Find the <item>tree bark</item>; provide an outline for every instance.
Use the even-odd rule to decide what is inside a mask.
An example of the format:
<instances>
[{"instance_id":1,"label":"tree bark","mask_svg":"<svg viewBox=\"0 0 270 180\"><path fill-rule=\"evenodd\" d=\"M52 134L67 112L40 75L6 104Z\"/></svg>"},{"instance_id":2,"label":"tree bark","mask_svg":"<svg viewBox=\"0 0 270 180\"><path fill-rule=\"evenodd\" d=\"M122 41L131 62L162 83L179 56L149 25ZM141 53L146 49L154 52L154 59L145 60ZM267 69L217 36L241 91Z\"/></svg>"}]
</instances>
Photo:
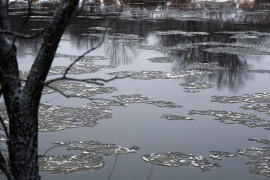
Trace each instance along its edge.
<instances>
[{"instance_id":1,"label":"tree bark","mask_svg":"<svg viewBox=\"0 0 270 180\"><path fill-rule=\"evenodd\" d=\"M11 172L16 180L33 180L40 179L39 175L38 158L38 109L43 88L45 81L54 58L54 56L61 38L66 28L69 24L76 10L79 0L62 0L45 32L44 32L42 44L38 54L29 73L28 80L22 88L19 79L19 73L16 55L16 48L13 42L13 37L10 35L0 34L0 69L1 71L0 76L1 86L9 119L9 131L8 144L10 167ZM8 15L7 0L1 0L0 5L0 26L1 30L11 31Z\"/></svg>"}]
</instances>

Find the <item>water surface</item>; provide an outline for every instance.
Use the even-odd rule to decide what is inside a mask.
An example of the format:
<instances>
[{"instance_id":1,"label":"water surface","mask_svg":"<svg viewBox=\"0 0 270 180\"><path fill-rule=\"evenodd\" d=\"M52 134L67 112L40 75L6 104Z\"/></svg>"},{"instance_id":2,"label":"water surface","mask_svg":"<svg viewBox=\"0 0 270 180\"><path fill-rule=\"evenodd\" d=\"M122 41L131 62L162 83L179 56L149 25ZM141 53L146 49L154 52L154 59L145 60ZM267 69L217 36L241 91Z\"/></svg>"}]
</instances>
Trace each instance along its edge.
<instances>
[{"instance_id":1,"label":"water surface","mask_svg":"<svg viewBox=\"0 0 270 180\"><path fill-rule=\"evenodd\" d=\"M114 21L107 31L103 44L76 65L70 73L71 77L87 78L86 77L109 79L116 75L128 77L110 82L103 87L65 82L54 84L60 90L74 97L68 99L56 92L44 89L43 104L39 141L40 155L53 146L55 142L81 142L97 141L101 143L130 148L135 146L140 148L133 154L101 153L103 165L99 168L82 169L68 174L48 170L41 173L43 179L108 179L113 168L111 179L183 179L187 180L200 179L240 179L253 180L270 178L269 145L261 139L269 139L270 123L269 119L270 87L268 83L270 68L269 64L270 50L269 11L260 9L249 11L234 7L226 8L212 8L205 10L199 8L182 10L178 8L170 9L140 8L134 11L133 7L126 7L117 20L113 17L83 15L75 19L73 23L66 31L61 41L48 80L60 76L65 71L65 66L71 63L75 58L98 44L107 25ZM17 40L21 73L26 75L39 47L40 39L26 40ZM45 26L49 19L39 13L37 17L32 18L26 27L33 32ZM68 151L61 146L48 151L47 155L80 155L80 149ZM14 12L13 19L18 27L22 21ZM82 158L84 162L90 159Z\"/></svg>"}]
</instances>

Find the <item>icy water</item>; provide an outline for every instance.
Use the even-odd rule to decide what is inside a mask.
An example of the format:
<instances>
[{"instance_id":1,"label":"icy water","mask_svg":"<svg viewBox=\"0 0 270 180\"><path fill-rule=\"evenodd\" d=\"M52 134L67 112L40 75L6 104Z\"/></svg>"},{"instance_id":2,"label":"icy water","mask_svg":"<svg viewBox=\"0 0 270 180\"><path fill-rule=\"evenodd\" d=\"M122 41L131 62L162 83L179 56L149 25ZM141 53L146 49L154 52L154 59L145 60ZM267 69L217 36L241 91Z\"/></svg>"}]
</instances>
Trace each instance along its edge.
<instances>
[{"instance_id":1,"label":"icy water","mask_svg":"<svg viewBox=\"0 0 270 180\"><path fill-rule=\"evenodd\" d=\"M39 154L44 155L40 159L42 179L84 179L173 180L177 179L192 180L196 179L205 180L261 180L270 178L270 148L269 144L270 116L270 55L269 4L261 2L261 8L249 11L229 6L227 2L223 4L210 4L211 8L202 10L193 4L190 9L185 10L160 8L124 8L123 13L116 19L112 17L82 15L77 18L65 33L60 44L48 79L59 77L65 71L65 67L86 51L98 45L107 26L111 24L107 30L103 44L78 62L70 71L70 77L83 78L112 78L117 75L126 78L113 80L103 86L74 82L57 82L52 85L68 95L77 97L66 98L54 90L45 88L40 109L40 119ZM26 40L17 40L21 77L25 77L36 54L40 43L40 39ZM33 11L34 16L25 27L34 32L48 24L49 13L41 11ZM11 11L13 24L17 28L23 21L20 11Z\"/></svg>"}]
</instances>

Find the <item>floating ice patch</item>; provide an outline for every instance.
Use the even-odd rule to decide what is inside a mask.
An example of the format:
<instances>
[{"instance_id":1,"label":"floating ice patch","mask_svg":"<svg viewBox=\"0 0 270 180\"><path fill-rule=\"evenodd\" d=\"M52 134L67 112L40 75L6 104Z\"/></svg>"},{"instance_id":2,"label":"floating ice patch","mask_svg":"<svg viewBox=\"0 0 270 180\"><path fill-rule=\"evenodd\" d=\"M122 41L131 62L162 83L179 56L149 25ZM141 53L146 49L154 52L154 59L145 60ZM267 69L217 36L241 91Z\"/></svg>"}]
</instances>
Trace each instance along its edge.
<instances>
[{"instance_id":1,"label":"floating ice patch","mask_svg":"<svg viewBox=\"0 0 270 180\"><path fill-rule=\"evenodd\" d=\"M145 39L137 35L133 34L126 34L120 33L116 33L110 36L109 37L109 38L118 39L133 40L140 40Z\"/></svg>"},{"instance_id":2,"label":"floating ice patch","mask_svg":"<svg viewBox=\"0 0 270 180\"><path fill-rule=\"evenodd\" d=\"M55 143L56 145L65 147L69 150L77 150L82 151L82 155L67 155L59 156L61 155L53 156L42 156L39 158L40 170L43 171L49 171L53 173L70 173L80 171L86 171L92 169L100 169L104 167L103 155L109 156L110 155L119 155L131 153L135 153L139 148L135 146L130 148L123 147L113 144L103 144L99 142L95 141L69 141L67 142L63 142Z\"/></svg>"},{"instance_id":3,"label":"floating ice patch","mask_svg":"<svg viewBox=\"0 0 270 180\"><path fill-rule=\"evenodd\" d=\"M202 46L220 46L225 44L221 42L210 41L208 42L203 42L193 43L193 45Z\"/></svg>"},{"instance_id":4,"label":"floating ice patch","mask_svg":"<svg viewBox=\"0 0 270 180\"><path fill-rule=\"evenodd\" d=\"M183 116L170 114L165 114L160 117L163 118L164 118L168 120L194 120L194 119Z\"/></svg>"},{"instance_id":5,"label":"floating ice patch","mask_svg":"<svg viewBox=\"0 0 270 180\"><path fill-rule=\"evenodd\" d=\"M101 156L90 155L84 156L86 155L78 155L80 156L74 155L65 155L63 156L57 155L53 156L48 156L40 157L39 160L39 166L41 171L47 171L51 172L55 174L62 173L70 173L80 171L85 171L93 169L100 169L104 167L104 162Z\"/></svg>"},{"instance_id":6,"label":"floating ice patch","mask_svg":"<svg viewBox=\"0 0 270 180\"><path fill-rule=\"evenodd\" d=\"M127 44L136 43L136 45L139 41L145 39L137 35L133 34L128 34L118 33L114 33L116 34L108 35L107 35L105 40L107 44L108 43L129 43Z\"/></svg>"},{"instance_id":7,"label":"floating ice patch","mask_svg":"<svg viewBox=\"0 0 270 180\"><path fill-rule=\"evenodd\" d=\"M213 83L205 82L196 82L192 83L183 83L179 85L183 86L184 89L209 89L214 87L214 84Z\"/></svg>"},{"instance_id":8,"label":"floating ice patch","mask_svg":"<svg viewBox=\"0 0 270 180\"><path fill-rule=\"evenodd\" d=\"M171 63L175 60L174 59L173 57L157 57L148 59L150 61L154 63Z\"/></svg>"},{"instance_id":9,"label":"floating ice patch","mask_svg":"<svg viewBox=\"0 0 270 180\"><path fill-rule=\"evenodd\" d=\"M260 35L256 33L244 32L245 31L233 32L226 31L222 32L218 32L218 33L231 34L233 35L229 38L244 39L250 39L259 38Z\"/></svg>"},{"instance_id":10,"label":"floating ice patch","mask_svg":"<svg viewBox=\"0 0 270 180\"><path fill-rule=\"evenodd\" d=\"M220 31L222 32L217 32L217 33L232 34L233 36L237 36L240 35L238 36L244 35L249 36L253 37L252 36L256 37L265 36L270 36L270 33L263 32L253 31Z\"/></svg>"},{"instance_id":11,"label":"floating ice patch","mask_svg":"<svg viewBox=\"0 0 270 180\"><path fill-rule=\"evenodd\" d=\"M208 171L213 167L217 166L217 164L212 164L202 156L198 156L190 154L185 154L177 152L174 152L170 153L165 153L145 155L142 156L142 160L159 166L174 167L185 166L192 165L192 166L200 168L203 171Z\"/></svg>"},{"instance_id":12,"label":"floating ice patch","mask_svg":"<svg viewBox=\"0 0 270 180\"><path fill-rule=\"evenodd\" d=\"M183 106L177 105L176 104L172 102L162 101L148 101L145 103L150 104L152 104L158 107L171 108L179 108Z\"/></svg>"},{"instance_id":13,"label":"floating ice patch","mask_svg":"<svg viewBox=\"0 0 270 180\"><path fill-rule=\"evenodd\" d=\"M97 61L104 60L108 59L106 57L102 56L85 56L78 61L78 62L82 62L87 63ZM77 56L76 60L78 58ZM73 60L72 58L71 60Z\"/></svg>"},{"instance_id":14,"label":"floating ice patch","mask_svg":"<svg viewBox=\"0 0 270 180\"><path fill-rule=\"evenodd\" d=\"M252 94L247 94L240 96L212 96L211 98L211 102L228 103L238 103L242 102L251 103L270 103L270 93L256 93Z\"/></svg>"},{"instance_id":15,"label":"floating ice patch","mask_svg":"<svg viewBox=\"0 0 270 180\"><path fill-rule=\"evenodd\" d=\"M98 120L103 119L107 119L112 117L112 113L108 107L80 107L76 108L72 107L63 107L53 108L51 105L43 104L39 106L39 131L49 132L52 131L57 131L72 128L83 127L88 126L86 127L91 127L96 125Z\"/></svg>"},{"instance_id":16,"label":"floating ice patch","mask_svg":"<svg viewBox=\"0 0 270 180\"><path fill-rule=\"evenodd\" d=\"M111 28L107 28L98 26L96 27L90 27L89 30L93 30L102 31L107 30L111 30Z\"/></svg>"},{"instance_id":17,"label":"floating ice patch","mask_svg":"<svg viewBox=\"0 0 270 180\"><path fill-rule=\"evenodd\" d=\"M237 156L237 154L232 153L228 152L216 151L211 151L210 158L214 159L215 160L222 160L222 157L227 157L231 158Z\"/></svg>"},{"instance_id":18,"label":"floating ice patch","mask_svg":"<svg viewBox=\"0 0 270 180\"><path fill-rule=\"evenodd\" d=\"M270 70L258 69L253 70L249 69L251 70L246 70L247 72L254 73L270 73Z\"/></svg>"},{"instance_id":19,"label":"floating ice patch","mask_svg":"<svg viewBox=\"0 0 270 180\"><path fill-rule=\"evenodd\" d=\"M93 101L88 104L90 107L104 107L119 106L125 106L125 104L121 103L123 102L117 101L111 100L113 101Z\"/></svg>"},{"instance_id":20,"label":"floating ice patch","mask_svg":"<svg viewBox=\"0 0 270 180\"><path fill-rule=\"evenodd\" d=\"M216 46L229 47L236 47L249 48L253 48L257 45L255 44L250 44L237 42L235 43L228 43L218 42L211 41L207 42L203 42L193 43L194 46L213 46L218 47Z\"/></svg>"},{"instance_id":21,"label":"floating ice patch","mask_svg":"<svg viewBox=\"0 0 270 180\"><path fill-rule=\"evenodd\" d=\"M217 120L223 123L228 124L242 124L252 128L255 127L264 127L268 124L263 124L260 122L266 121L257 116L252 114L246 113L242 113L227 111L209 110L210 111L202 110L192 110L188 112L191 115L196 115L194 114L203 115L214 116L215 118L215 120Z\"/></svg>"},{"instance_id":22,"label":"floating ice patch","mask_svg":"<svg viewBox=\"0 0 270 180\"><path fill-rule=\"evenodd\" d=\"M99 60L103 60L107 59L106 57L102 56L86 56L82 57L79 61L80 62L93 62ZM65 58L73 61L74 60L78 59L79 57L80 56L71 55L56 53L55 56L55 58Z\"/></svg>"},{"instance_id":23,"label":"floating ice patch","mask_svg":"<svg viewBox=\"0 0 270 180\"><path fill-rule=\"evenodd\" d=\"M139 94L135 94L131 95L124 95L112 96L115 97L119 100L117 101L109 101L102 103L104 102L91 102L90 105L96 105L98 108L101 104L101 106L123 106L126 104L139 103L143 103L147 104L154 105L161 108L180 108L183 106L179 105L174 104L176 103L165 101L150 101L151 99L151 97L145 97Z\"/></svg>"},{"instance_id":24,"label":"floating ice patch","mask_svg":"<svg viewBox=\"0 0 270 180\"><path fill-rule=\"evenodd\" d=\"M187 89L189 90L184 90L184 92L189 93L196 93L200 92L200 91L192 89Z\"/></svg>"},{"instance_id":25,"label":"floating ice patch","mask_svg":"<svg viewBox=\"0 0 270 180\"><path fill-rule=\"evenodd\" d=\"M244 104L246 105L239 107L242 108L246 110L254 110L259 112L263 112L269 115L270 117L270 104Z\"/></svg>"},{"instance_id":26,"label":"floating ice patch","mask_svg":"<svg viewBox=\"0 0 270 180\"><path fill-rule=\"evenodd\" d=\"M133 79L147 80L160 79L176 79L183 78L188 76L191 77L195 77L200 78L208 74L209 74L213 73L208 71L192 70L175 70L172 72L154 71L143 71L139 72L127 71L114 72L108 73L109 75L128 76Z\"/></svg>"},{"instance_id":27,"label":"floating ice patch","mask_svg":"<svg viewBox=\"0 0 270 180\"><path fill-rule=\"evenodd\" d=\"M137 46L142 49L149 50L159 51L164 52L179 51L185 51L189 49L195 48L198 46L191 44L178 44L174 46L157 46L141 45Z\"/></svg>"},{"instance_id":28,"label":"floating ice patch","mask_svg":"<svg viewBox=\"0 0 270 180\"><path fill-rule=\"evenodd\" d=\"M53 83L52 82L51 86L57 89L62 92L63 92L72 97L87 98L92 97L98 94L108 94L116 91L118 90L114 87L94 87L87 84L80 83L76 82L64 81L58 81ZM43 94L46 94L57 93L57 91L50 89L46 87L43 91Z\"/></svg>"},{"instance_id":29,"label":"floating ice patch","mask_svg":"<svg viewBox=\"0 0 270 180\"><path fill-rule=\"evenodd\" d=\"M250 138L247 140L252 141L254 141L260 143L267 144L265 145L270 145L270 140L266 139L254 138Z\"/></svg>"},{"instance_id":30,"label":"floating ice patch","mask_svg":"<svg viewBox=\"0 0 270 180\"><path fill-rule=\"evenodd\" d=\"M249 172L253 174L261 175L263 176L270 177L270 147L268 146L266 147L258 148L252 147L248 149L243 149L238 151L238 154L247 156L250 158L251 162L245 163L251 168ZM259 142L265 142L269 143L269 140L261 139L256 138L255 142L256 141ZM252 141L255 141L254 140L252 138Z\"/></svg>"},{"instance_id":31,"label":"floating ice patch","mask_svg":"<svg viewBox=\"0 0 270 180\"><path fill-rule=\"evenodd\" d=\"M83 74L94 73L106 68L106 69L110 68L114 68L112 66L108 65L96 65L91 63L79 62L72 66L73 67L69 70L68 74L75 75ZM54 66L50 69L49 73L49 76L59 75L63 75L65 72L67 68L66 66Z\"/></svg>"},{"instance_id":32,"label":"floating ice patch","mask_svg":"<svg viewBox=\"0 0 270 180\"><path fill-rule=\"evenodd\" d=\"M106 156L115 154L118 155L122 154L135 153L139 148L136 146L134 146L130 148L122 147L115 144L103 144L99 142L95 141L69 141L65 142L61 142L55 143L57 145L66 147L68 151L74 150L78 150L83 151L83 154L89 154L93 153L95 154L106 155Z\"/></svg>"},{"instance_id":33,"label":"floating ice patch","mask_svg":"<svg viewBox=\"0 0 270 180\"><path fill-rule=\"evenodd\" d=\"M145 97L139 94L134 94L132 95L123 95L113 96L115 97L121 102L126 104L137 103L148 103L146 102L152 98L148 97Z\"/></svg>"},{"instance_id":34,"label":"floating ice patch","mask_svg":"<svg viewBox=\"0 0 270 180\"><path fill-rule=\"evenodd\" d=\"M229 38L242 39L255 39L260 38L258 36L249 34L236 34L232 36Z\"/></svg>"},{"instance_id":35,"label":"floating ice patch","mask_svg":"<svg viewBox=\"0 0 270 180\"><path fill-rule=\"evenodd\" d=\"M190 49L198 47L192 44L177 44L176 46L172 46L164 47L167 51L184 51Z\"/></svg>"},{"instance_id":36,"label":"floating ice patch","mask_svg":"<svg viewBox=\"0 0 270 180\"><path fill-rule=\"evenodd\" d=\"M209 33L205 32L187 32L179 30L171 30L167 31L158 31L156 32L157 34L162 36L169 35L176 35L189 36L204 35L209 35Z\"/></svg>"},{"instance_id":37,"label":"floating ice patch","mask_svg":"<svg viewBox=\"0 0 270 180\"><path fill-rule=\"evenodd\" d=\"M187 70L191 70L204 71L212 72L216 70L224 70L225 68L218 65L220 64L216 63L191 63L193 64L189 64L186 68Z\"/></svg>"},{"instance_id":38,"label":"floating ice patch","mask_svg":"<svg viewBox=\"0 0 270 180\"><path fill-rule=\"evenodd\" d=\"M185 77L186 74L182 73L171 73L160 71L146 71L136 72L120 71L122 72L117 72L107 73L110 75L118 75L129 76L133 79L149 80L156 79L174 79L181 78Z\"/></svg>"},{"instance_id":39,"label":"floating ice patch","mask_svg":"<svg viewBox=\"0 0 270 180\"><path fill-rule=\"evenodd\" d=\"M203 50L206 51L210 53L222 53L233 54L250 55L270 55L270 52L264 51L259 50L254 48L240 47L219 47L215 48L210 48Z\"/></svg>"}]
</instances>

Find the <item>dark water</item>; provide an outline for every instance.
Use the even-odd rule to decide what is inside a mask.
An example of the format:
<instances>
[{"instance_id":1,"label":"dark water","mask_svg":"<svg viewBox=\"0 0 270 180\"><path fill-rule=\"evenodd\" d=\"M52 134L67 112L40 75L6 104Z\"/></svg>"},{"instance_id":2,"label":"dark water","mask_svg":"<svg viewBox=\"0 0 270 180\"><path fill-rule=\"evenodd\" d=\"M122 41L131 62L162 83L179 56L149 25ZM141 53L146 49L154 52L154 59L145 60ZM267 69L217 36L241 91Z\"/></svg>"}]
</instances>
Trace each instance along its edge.
<instances>
[{"instance_id":1,"label":"dark water","mask_svg":"<svg viewBox=\"0 0 270 180\"><path fill-rule=\"evenodd\" d=\"M77 141L98 141L102 143L112 143L125 147L137 146L141 148L135 153L120 155L102 156L105 164L103 168L98 170L76 171L69 174L45 172L41 173L43 179L109 179L110 170L114 169L111 179L141 179L166 180L181 179L189 180L200 179L218 179L223 180L232 179L255 180L266 179L270 178L269 144L253 141L249 138L269 139L270 89L268 82L270 70L270 43L269 16L268 3L263 3L264 9L259 9L248 11L230 7L222 8L185 10L157 8L139 9L126 8L116 21L114 17L94 16L81 16L75 19L64 35L57 51L58 54L52 68L58 69L71 63L70 57L79 55L98 44L105 27L111 24L107 31L105 40L101 47L92 52L87 56L102 56L104 60L95 60L93 64L107 66L94 71L98 67L93 67L78 74L74 73L71 77L99 77L107 79L116 74L132 76L124 79L118 79L108 83L104 86L118 88L113 93L95 94L94 98L105 98L111 100L119 100L127 106L109 106L108 110L113 114L109 117L101 118L92 128L87 125L77 125L73 128L65 124L66 120L64 116L59 115L58 126L63 126L63 130L52 132L40 132L39 146L41 155L56 142ZM87 120L87 116L80 108L84 106L95 107L90 101L84 98L73 98L67 99L57 93L43 95L42 103L50 104L53 108L62 107L73 107L79 113L77 122ZM40 44L40 39L25 40L17 39L18 55L21 70L25 72L29 69ZM169 152L173 152L201 156L210 163L214 165L209 171L191 164L172 165L172 159L166 159ZM27 32L27 28L34 32L40 28L45 27L48 22L47 16L37 11L37 16L30 19L22 30ZM138 94L144 97L150 97L152 100L139 99L140 103L133 102L117 99L120 95L133 95ZM79 151L68 151L60 147L51 150L47 155L79 154ZM164 159L159 159L147 162L141 159L152 153L163 155L168 162L162 165ZM221 155L222 160L211 159L212 151L227 152L238 156L232 157L225 157ZM11 19L18 30L23 21L16 10ZM168 115L177 115L176 120L169 120L161 117ZM65 91L71 91L78 86L73 84ZM149 101L162 101L158 106ZM45 110L47 114L56 113L51 110ZM247 149L243 156L239 150ZM60 77L57 73L48 78ZM176 105L169 105L164 102L170 102ZM246 164L249 162L257 162L257 164ZM263 148L257 150L250 147ZM84 68L78 67L79 71ZM57 114L53 117L57 119Z\"/></svg>"}]
</instances>

